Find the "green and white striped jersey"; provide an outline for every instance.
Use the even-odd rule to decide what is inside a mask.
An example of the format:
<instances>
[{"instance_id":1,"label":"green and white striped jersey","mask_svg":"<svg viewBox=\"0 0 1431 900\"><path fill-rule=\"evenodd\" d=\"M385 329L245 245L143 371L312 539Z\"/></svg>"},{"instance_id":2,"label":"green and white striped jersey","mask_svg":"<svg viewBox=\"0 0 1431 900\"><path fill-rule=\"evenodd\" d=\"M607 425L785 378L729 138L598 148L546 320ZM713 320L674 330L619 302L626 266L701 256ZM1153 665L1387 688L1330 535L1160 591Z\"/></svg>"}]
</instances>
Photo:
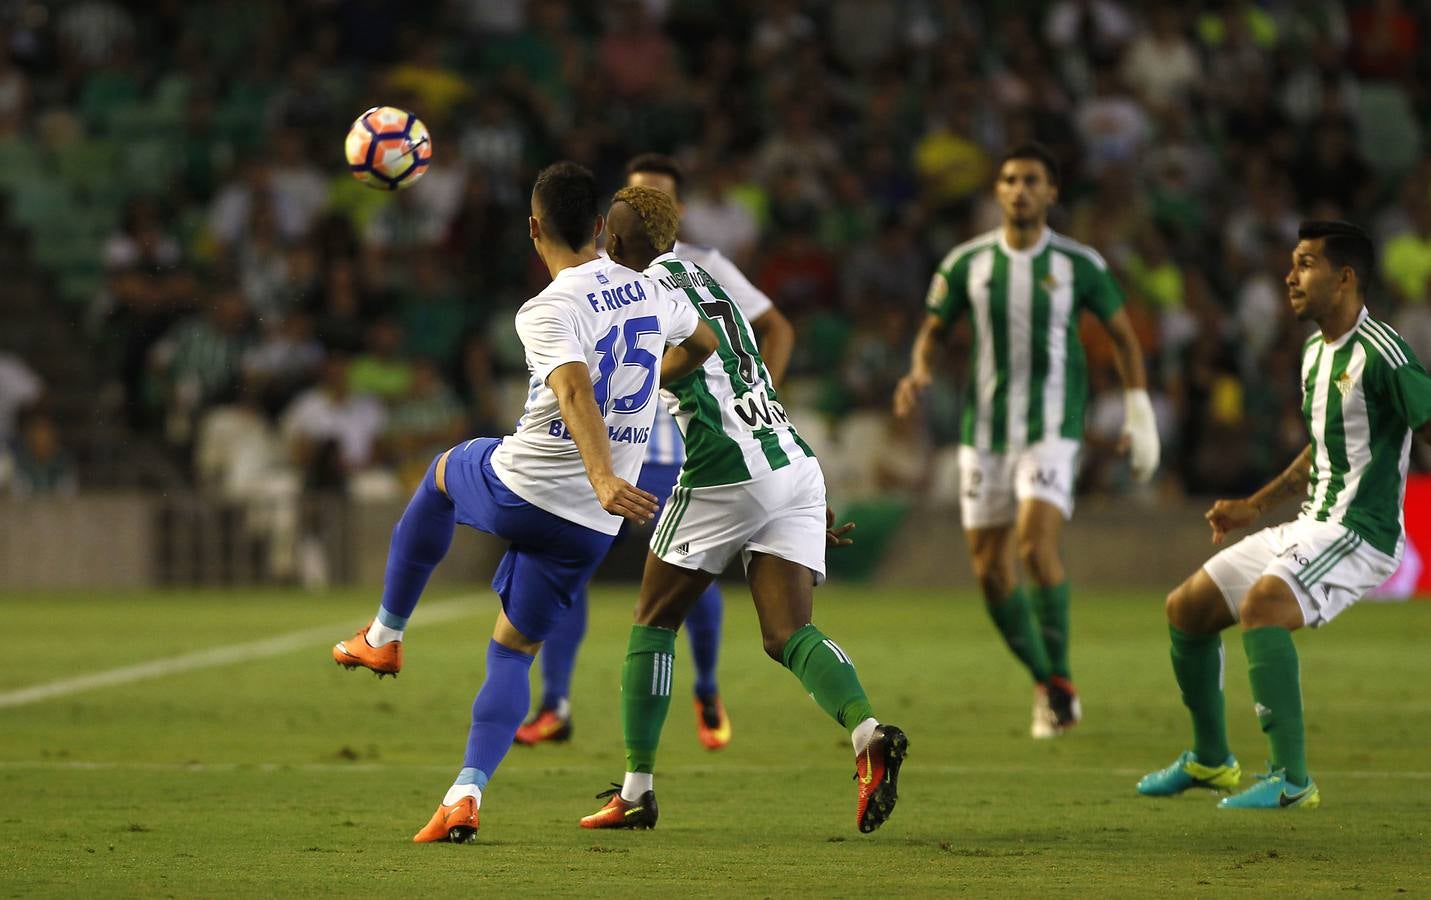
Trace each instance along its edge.
<instances>
[{"instance_id":1,"label":"green and white striped jersey","mask_svg":"<svg viewBox=\"0 0 1431 900\"><path fill-rule=\"evenodd\" d=\"M990 453L1017 450L1050 436L1081 439L1087 386L1086 365L1078 328L1080 310L1087 308L1105 321L1123 306L1123 296L1102 258L1094 249L1047 229L1036 244L1023 252L1008 247L999 228L953 248L940 264L931 282L926 301L928 311L950 324L967 312L973 323L974 343L972 370L961 426L961 443Z\"/></svg>"},{"instance_id":2,"label":"green and white striped jersey","mask_svg":"<svg viewBox=\"0 0 1431 900\"><path fill-rule=\"evenodd\" d=\"M720 285L702 267L668 252L656 258L645 274L676 295L684 295L719 338L718 348L697 370L665 387L662 393L683 434L686 456L678 481L681 486L700 487L741 483L789 465L793 458L815 456L799 435L779 402L758 349L749 323Z\"/></svg>"},{"instance_id":3,"label":"green and white striped jersey","mask_svg":"<svg viewBox=\"0 0 1431 900\"><path fill-rule=\"evenodd\" d=\"M1431 378L1399 335L1386 324L1370 318L1364 307L1354 328L1330 344L1317 333L1305 342L1302 359L1303 414L1310 436L1312 459L1307 495L1300 518L1342 524L1378 551L1394 556L1399 554L1403 531L1402 513L1412 431L1431 421Z\"/></svg>"}]
</instances>

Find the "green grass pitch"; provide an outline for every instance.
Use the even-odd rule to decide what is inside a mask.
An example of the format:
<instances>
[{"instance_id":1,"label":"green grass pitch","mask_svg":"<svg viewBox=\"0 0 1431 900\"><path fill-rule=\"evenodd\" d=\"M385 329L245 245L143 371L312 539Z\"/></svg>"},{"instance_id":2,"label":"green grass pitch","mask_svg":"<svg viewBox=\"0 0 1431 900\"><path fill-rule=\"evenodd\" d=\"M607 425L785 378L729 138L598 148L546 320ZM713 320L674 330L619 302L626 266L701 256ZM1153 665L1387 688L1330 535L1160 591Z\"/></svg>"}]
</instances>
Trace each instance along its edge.
<instances>
[{"instance_id":1,"label":"green grass pitch","mask_svg":"<svg viewBox=\"0 0 1431 900\"><path fill-rule=\"evenodd\" d=\"M824 717L790 674L764 657L745 589L729 584L721 680L735 730L730 748L711 754L695 741L687 646L679 643L675 695L658 767L659 829L636 833L587 832L575 825L623 768L616 686L629 623L630 589L598 589L574 690L576 738L568 745L513 749L486 794L479 840L468 846L410 844L458 768L496 604L488 591L438 592L424 602L444 620L424 623L420 606L408 636L405 672L394 682L335 667L328 648L372 614L376 593L227 592L0 596L6 635L0 682L0 896L412 896L416 895L765 896L1101 895L1110 896L1425 892L1431 884L1431 701L1426 690L1431 604L1362 605L1321 632L1299 635L1311 769L1324 794L1321 810L1260 813L1218 811L1211 793L1151 801L1133 793L1139 773L1168 763L1190 740L1168 663L1160 595L1075 591L1073 667L1084 698L1085 724L1060 740L1037 744L1027 737L1031 689L969 593L832 586L817 593L816 622L851 654L881 718L904 727L911 739L898 810L881 831L865 837L855 830L852 756L844 732ZM299 633L264 656L7 705L4 698L33 685ZM1228 708L1233 746L1248 774L1260 770L1265 747L1251 710L1242 647L1234 632L1226 643Z\"/></svg>"}]
</instances>

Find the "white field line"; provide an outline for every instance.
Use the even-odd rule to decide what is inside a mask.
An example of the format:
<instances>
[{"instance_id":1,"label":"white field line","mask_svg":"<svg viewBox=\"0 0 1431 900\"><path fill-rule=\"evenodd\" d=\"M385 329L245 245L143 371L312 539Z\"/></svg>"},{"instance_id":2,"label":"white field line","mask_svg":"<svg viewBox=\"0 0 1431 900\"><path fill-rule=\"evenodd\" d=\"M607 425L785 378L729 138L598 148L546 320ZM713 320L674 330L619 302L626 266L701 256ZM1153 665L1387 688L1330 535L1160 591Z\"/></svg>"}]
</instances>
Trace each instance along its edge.
<instances>
[{"instance_id":1,"label":"white field line","mask_svg":"<svg viewBox=\"0 0 1431 900\"><path fill-rule=\"evenodd\" d=\"M450 772L452 765L364 763L155 763L132 761L0 760L0 769L91 771L140 771L208 773L249 772L268 773L290 771L321 773ZM969 766L942 764L921 765L917 771L935 774L980 776L985 775L1023 776L1027 775L1132 778L1146 774L1146 770L1129 768L1026 766ZM662 775L726 775L811 772L809 765L740 765L701 764L663 767ZM1316 769L1317 777L1357 780L1400 780L1431 781L1431 771L1365 770L1334 770ZM535 766L533 770L545 775L586 775L591 772L588 766ZM526 770L528 766L520 765L514 768Z\"/></svg>"},{"instance_id":2,"label":"white field line","mask_svg":"<svg viewBox=\"0 0 1431 900\"><path fill-rule=\"evenodd\" d=\"M352 624L351 620L344 624L315 627L256 641L219 646L146 662L49 682L0 693L0 709L20 706L91 690L109 687L186 672L277 656L349 635ZM448 621L476 614L484 608L471 597L420 606L412 624L417 626Z\"/></svg>"}]
</instances>

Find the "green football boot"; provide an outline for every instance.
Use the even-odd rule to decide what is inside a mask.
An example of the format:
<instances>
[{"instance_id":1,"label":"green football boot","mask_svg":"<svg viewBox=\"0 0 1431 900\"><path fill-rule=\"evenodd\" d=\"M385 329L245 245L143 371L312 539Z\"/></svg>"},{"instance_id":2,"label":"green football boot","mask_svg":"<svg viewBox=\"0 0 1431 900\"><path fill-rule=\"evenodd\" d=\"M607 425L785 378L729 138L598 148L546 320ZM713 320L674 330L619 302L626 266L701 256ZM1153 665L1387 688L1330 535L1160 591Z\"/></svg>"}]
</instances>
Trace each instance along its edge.
<instances>
[{"instance_id":1,"label":"green football boot","mask_svg":"<svg viewBox=\"0 0 1431 900\"><path fill-rule=\"evenodd\" d=\"M1314 782L1309 777L1306 786L1298 787L1288 782L1284 770L1279 769L1268 773L1257 775L1258 783L1247 790L1221 800L1217 807L1223 809L1274 809L1296 807L1311 809L1320 806L1320 793Z\"/></svg>"},{"instance_id":2,"label":"green football boot","mask_svg":"<svg viewBox=\"0 0 1431 900\"><path fill-rule=\"evenodd\" d=\"M1237 787L1241 778L1241 770L1236 758L1230 755L1220 766L1208 766L1198 763L1193 750L1183 752L1175 762L1165 768L1144 776L1137 784L1138 793L1148 796L1174 796L1192 788L1203 788L1221 791L1231 791Z\"/></svg>"}]
</instances>

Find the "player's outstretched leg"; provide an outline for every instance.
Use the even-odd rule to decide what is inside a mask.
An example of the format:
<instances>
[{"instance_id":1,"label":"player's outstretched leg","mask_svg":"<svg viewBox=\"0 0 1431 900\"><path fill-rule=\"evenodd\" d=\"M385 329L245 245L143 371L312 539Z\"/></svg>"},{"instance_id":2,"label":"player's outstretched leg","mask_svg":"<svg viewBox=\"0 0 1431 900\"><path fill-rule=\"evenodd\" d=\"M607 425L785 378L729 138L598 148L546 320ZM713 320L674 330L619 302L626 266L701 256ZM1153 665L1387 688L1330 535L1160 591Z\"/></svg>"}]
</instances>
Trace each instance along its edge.
<instances>
[{"instance_id":1,"label":"player's outstretched leg","mask_svg":"<svg viewBox=\"0 0 1431 900\"><path fill-rule=\"evenodd\" d=\"M685 623L695 669L694 700L698 738L706 748L713 750L725 747L730 741L732 732L730 720L719 694L716 672L722 631L723 601L718 585L713 581L696 601Z\"/></svg>"},{"instance_id":2,"label":"player's outstretched leg","mask_svg":"<svg viewBox=\"0 0 1431 900\"><path fill-rule=\"evenodd\" d=\"M661 733L669 710L676 632L670 628L635 624L632 628L622 672L622 723L626 746L627 771L623 783L597 795L597 799L610 798L601 810L580 820L582 828L655 828L658 814L653 784L654 766Z\"/></svg>"},{"instance_id":3,"label":"player's outstretched leg","mask_svg":"<svg viewBox=\"0 0 1431 900\"><path fill-rule=\"evenodd\" d=\"M403 514L393 529L385 574L382 600L375 618L350 639L338 642L332 650L336 663L351 669L363 666L381 675L397 675L402 666L402 642L403 632L433 570L449 549L455 529L455 504L438 488L435 478L439 456L428 468Z\"/></svg>"},{"instance_id":4,"label":"player's outstretched leg","mask_svg":"<svg viewBox=\"0 0 1431 900\"><path fill-rule=\"evenodd\" d=\"M1137 785L1138 792L1147 796L1172 796L1196 787L1229 792L1239 785L1242 769L1230 752L1226 729L1223 688L1223 648L1220 632L1234 621L1218 587L1201 568L1168 596L1166 604L1171 644L1171 662L1184 705L1189 709L1193 731L1193 746L1165 768L1148 774Z\"/></svg>"},{"instance_id":5,"label":"player's outstretched leg","mask_svg":"<svg viewBox=\"0 0 1431 900\"><path fill-rule=\"evenodd\" d=\"M473 703L471 725L462 769L428 824L413 837L414 842L450 841L462 844L475 838L483 790L512 745L515 732L528 708L530 697L529 677L534 655L498 642L495 638L488 643L486 677ZM515 634L503 613L499 621L499 632L505 627Z\"/></svg>"},{"instance_id":6,"label":"player's outstretched leg","mask_svg":"<svg viewBox=\"0 0 1431 900\"><path fill-rule=\"evenodd\" d=\"M843 649L811 623L815 573L806 566L764 553L752 553L746 570L760 622L765 652L790 670L820 707L849 732L856 761L857 805L856 825L862 833L874 832L890 817L898 799L898 778L909 740L897 726L879 723L850 659Z\"/></svg>"},{"instance_id":7,"label":"player's outstretched leg","mask_svg":"<svg viewBox=\"0 0 1431 900\"><path fill-rule=\"evenodd\" d=\"M569 698L570 686L578 651L586 631L588 618L588 602L587 591L584 586L568 609L545 639L540 656L543 693L538 709L517 731L515 738L517 743L530 746L543 742L565 742L572 737L572 720Z\"/></svg>"}]
</instances>

